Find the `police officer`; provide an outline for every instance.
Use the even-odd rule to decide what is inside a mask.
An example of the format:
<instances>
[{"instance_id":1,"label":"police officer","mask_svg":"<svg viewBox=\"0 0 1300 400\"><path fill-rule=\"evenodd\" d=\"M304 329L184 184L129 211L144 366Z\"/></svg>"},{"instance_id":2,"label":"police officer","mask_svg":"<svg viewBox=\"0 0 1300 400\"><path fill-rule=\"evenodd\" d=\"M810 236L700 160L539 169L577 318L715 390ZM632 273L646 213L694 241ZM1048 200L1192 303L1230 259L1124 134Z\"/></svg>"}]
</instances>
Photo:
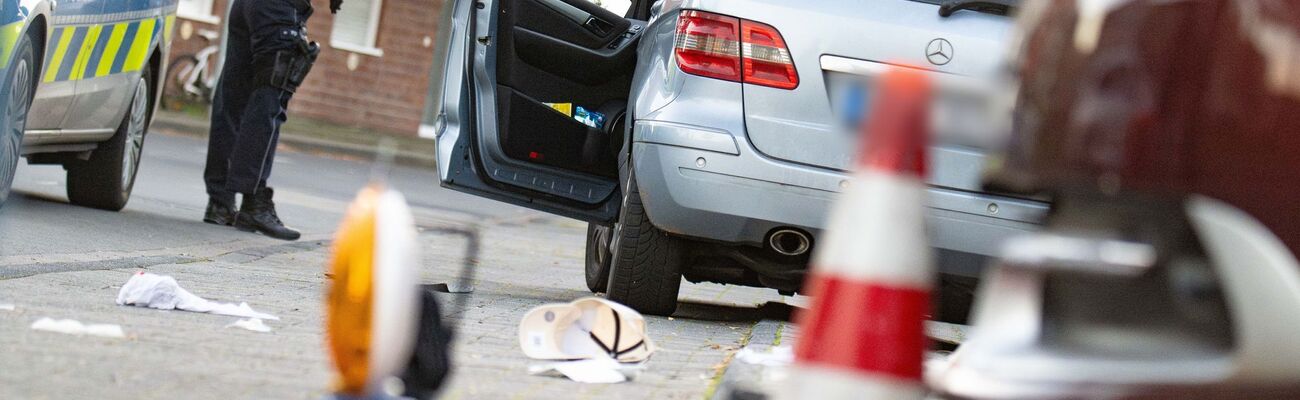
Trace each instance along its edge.
<instances>
[{"instance_id":1,"label":"police officer","mask_svg":"<svg viewBox=\"0 0 1300 400\"><path fill-rule=\"evenodd\" d=\"M232 225L243 231L256 232L279 239L297 240L301 233L285 226L277 215L273 201L273 189L267 186L281 125L286 119L288 101L309 70L320 48L306 37L306 22L313 12L310 0L234 0L230 9L226 59L214 101L210 131L207 162L204 175L209 201L204 218L205 222L221 225ZM343 0L331 0L330 10L336 14ZM235 208L236 193L241 195L242 203L236 213Z\"/></svg>"}]
</instances>

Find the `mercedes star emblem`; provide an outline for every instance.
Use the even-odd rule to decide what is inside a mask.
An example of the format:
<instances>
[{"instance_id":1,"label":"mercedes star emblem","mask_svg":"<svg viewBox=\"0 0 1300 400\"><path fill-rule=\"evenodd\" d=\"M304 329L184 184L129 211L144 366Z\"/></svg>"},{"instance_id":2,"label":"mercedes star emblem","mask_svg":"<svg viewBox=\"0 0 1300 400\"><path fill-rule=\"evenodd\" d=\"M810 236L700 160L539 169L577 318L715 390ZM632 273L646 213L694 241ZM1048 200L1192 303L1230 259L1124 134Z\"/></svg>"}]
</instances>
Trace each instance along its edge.
<instances>
[{"instance_id":1,"label":"mercedes star emblem","mask_svg":"<svg viewBox=\"0 0 1300 400\"><path fill-rule=\"evenodd\" d=\"M931 64L938 65L944 65L950 62L954 55L954 49L951 43L945 39L941 38L937 38L930 41L926 47L926 57Z\"/></svg>"}]
</instances>

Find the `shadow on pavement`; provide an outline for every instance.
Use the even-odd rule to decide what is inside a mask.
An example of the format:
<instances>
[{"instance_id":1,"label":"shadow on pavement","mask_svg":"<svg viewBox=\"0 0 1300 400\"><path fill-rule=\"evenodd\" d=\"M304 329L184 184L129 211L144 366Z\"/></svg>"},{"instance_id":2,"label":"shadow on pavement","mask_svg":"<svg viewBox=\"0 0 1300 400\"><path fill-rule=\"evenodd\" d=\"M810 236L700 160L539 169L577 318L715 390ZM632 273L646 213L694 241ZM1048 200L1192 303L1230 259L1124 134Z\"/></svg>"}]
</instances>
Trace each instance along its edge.
<instances>
[{"instance_id":1,"label":"shadow on pavement","mask_svg":"<svg viewBox=\"0 0 1300 400\"><path fill-rule=\"evenodd\" d=\"M212 226L201 222L201 210L195 213L193 218L180 218L160 213L144 212L128 208L120 211L109 211L80 206L71 203L65 198L38 192L27 192L15 190L4 208L16 213L25 211L34 214L40 214L44 217L69 218L96 217L106 223L127 222L145 224L159 223L176 224L171 226Z\"/></svg>"},{"instance_id":2,"label":"shadow on pavement","mask_svg":"<svg viewBox=\"0 0 1300 400\"><path fill-rule=\"evenodd\" d=\"M797 308L786 303L767 302L756 307L748 307L684 301L679 303L677 311L673 314L673 318L683 318L708 321L731 322L755 322L763 320L770 320L791 321L794 312Z\"/></svg>"},{"instance_id":3,"label":"shadow on pavement","mask_svg":"<svg viewBox=\"0 0 1300 400\"><path fill-rule=\"evenodd\" d=\"M122 253L146 250L191 246L254 237L249 234L230 228L206 224L201 221L201 212L164 205L155 208L154 204L118 212L105 211L71 205L65 199L45 193L15 192L0 212L0 237L4 237L4 245L0 247L0 255L34 255L87 253L108 251Z\"/></svg>"},{"instance_id":4,"label":"shadow on pavement","mask_svg":"<svg viewBox=\"0 0 1300 400\"><path fill-rule=\"evenodd\" d=\"M71 205L66 198L56 196L52 196L44 193L34 192L29 192L17 190L12 190L11 195L10 202L48 203L66 205Z\"/></svg>"}]
</instances>

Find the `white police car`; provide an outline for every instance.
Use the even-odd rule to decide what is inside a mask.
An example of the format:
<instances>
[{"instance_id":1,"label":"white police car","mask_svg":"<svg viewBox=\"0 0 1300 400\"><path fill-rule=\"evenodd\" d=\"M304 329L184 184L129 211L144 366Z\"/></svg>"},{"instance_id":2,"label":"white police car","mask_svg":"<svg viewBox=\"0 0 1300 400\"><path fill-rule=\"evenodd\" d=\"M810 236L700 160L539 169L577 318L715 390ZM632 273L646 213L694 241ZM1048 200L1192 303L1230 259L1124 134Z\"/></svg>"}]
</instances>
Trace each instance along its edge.
<instances>
[{"instance_id":1,"label":"white police car","mask_svg":"<svg viewBox=\"0 0 1300 400\"><path fill-rule=\"evenodd\" d=\"M67 172L67 196L73 204L115 211L125 207L132 189L146 133L159 97L159 77L164 75L178 0L0 0L0 106L0 186L0 205L8 196L20 155L31 164L62 164Z\"/></svg>"}]
</instances>

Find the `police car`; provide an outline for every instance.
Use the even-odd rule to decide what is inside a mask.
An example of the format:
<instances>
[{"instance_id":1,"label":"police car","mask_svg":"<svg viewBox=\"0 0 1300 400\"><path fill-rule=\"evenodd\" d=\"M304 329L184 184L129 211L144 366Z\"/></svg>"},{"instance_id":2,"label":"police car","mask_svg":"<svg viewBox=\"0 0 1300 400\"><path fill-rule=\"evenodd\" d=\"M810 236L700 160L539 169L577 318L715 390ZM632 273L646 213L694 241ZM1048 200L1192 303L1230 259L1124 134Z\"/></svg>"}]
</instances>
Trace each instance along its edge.
<instances>
[{"instance_id":1,"label":"police car","mask_svg":"<svg viewBox=\"0 0 1300 400\"><path fill-rule=\"evenodd\" d=\"M73 204L114 211L122 209L128 201L138 167L145 135L159 97L159 77L164 75L178 0L0 0L0 115L0 205L8 196L19 157L26 157L29 164L62 165L67 172L67 196Z\"/></svg>"}]
</instances>

